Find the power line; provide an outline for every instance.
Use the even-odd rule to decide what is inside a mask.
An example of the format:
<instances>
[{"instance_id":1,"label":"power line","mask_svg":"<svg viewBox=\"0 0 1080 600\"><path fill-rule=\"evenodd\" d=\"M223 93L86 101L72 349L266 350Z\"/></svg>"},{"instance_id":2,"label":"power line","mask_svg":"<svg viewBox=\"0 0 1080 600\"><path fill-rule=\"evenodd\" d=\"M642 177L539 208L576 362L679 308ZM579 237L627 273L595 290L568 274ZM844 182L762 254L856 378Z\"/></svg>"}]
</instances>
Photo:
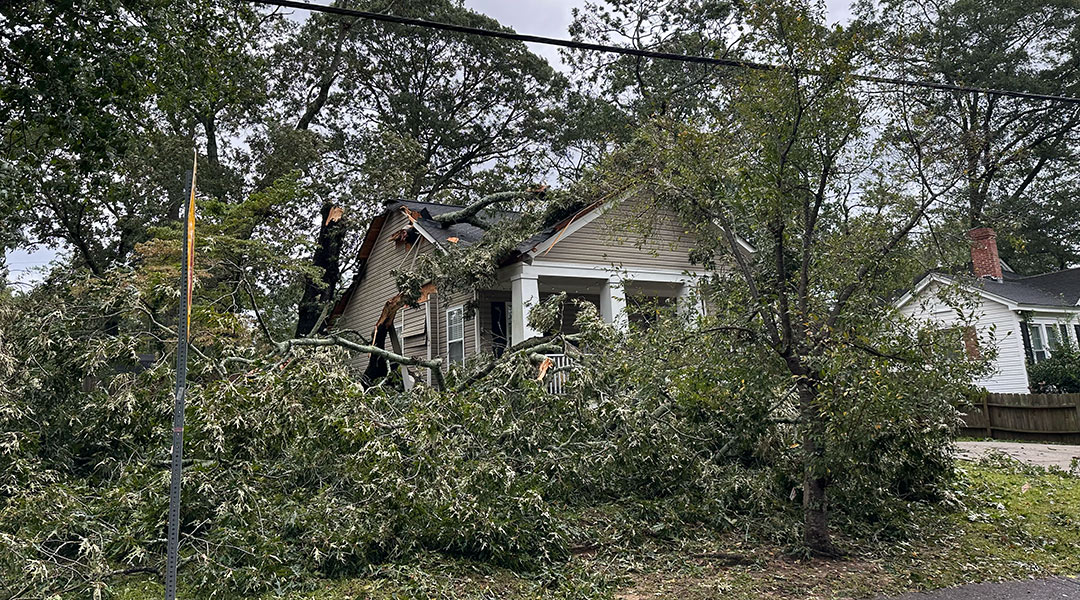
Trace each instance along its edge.
<instances>
[{"instance_id":1,"label":"power line","mask_svg":"<svg viewBox=\"0 0 1080 600\"><path fill-rule=\"evenodd\" d=\"M284 7L326 13L387 23L392 23L530 43L664 60L764 71L788 71L787 67L744 60L688 55L615 46L458 25L427 20L289 0L243 0L251 3ZM1011 90L978 87L919 80L852 74L853 79L880 84L914 87L946 91L968 92L1043 101L1053 101L1080 105L1080 98ZM818 76L825 75L821 71L799 69L801 73Z\"/></svg>"}]
</instances>

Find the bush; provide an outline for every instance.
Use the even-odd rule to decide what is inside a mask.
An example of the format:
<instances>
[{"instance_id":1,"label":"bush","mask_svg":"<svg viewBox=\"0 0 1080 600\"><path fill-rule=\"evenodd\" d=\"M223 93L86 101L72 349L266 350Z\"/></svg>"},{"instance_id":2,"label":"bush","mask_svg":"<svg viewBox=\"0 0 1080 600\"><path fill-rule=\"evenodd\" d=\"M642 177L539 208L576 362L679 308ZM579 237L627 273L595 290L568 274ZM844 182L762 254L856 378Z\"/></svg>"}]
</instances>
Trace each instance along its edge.
<instances>
[{"instance_id":1,"label":"bush","mask_svg":"<svg viewBox=\"0 0 1080 600\"><path fill-rule=\"evenodd\" d=\"M1056 350L1052 357L1042 360L1037 363L1028 365L1028 373L1032 388L1035 393L1080 393L1080 352L1073 350Z\"/></svg>"}]
</instances>

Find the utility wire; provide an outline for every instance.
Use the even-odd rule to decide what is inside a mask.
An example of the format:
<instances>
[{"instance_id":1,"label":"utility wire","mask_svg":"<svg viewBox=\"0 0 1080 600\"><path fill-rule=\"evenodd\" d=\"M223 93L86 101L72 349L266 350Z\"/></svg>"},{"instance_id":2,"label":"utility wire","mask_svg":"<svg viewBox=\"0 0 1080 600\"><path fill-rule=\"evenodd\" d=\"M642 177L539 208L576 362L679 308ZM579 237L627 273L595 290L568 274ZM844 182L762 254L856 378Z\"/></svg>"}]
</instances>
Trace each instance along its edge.
<instances>
[{"instance_id":1,"label":"utility wire","mask_svg":"<svg viewBox=\"0 0 1080 600\"><path fill-rule=\"evenodd\" d=\"M584 42L459 25L332 6L314 4L292 0L243 0L251 3L299 9L383 22L531 43L664 60L765 71L790 71L788 67L737 59L730 59L688 55ZM1080 98L1020 91L942 83L924 80L915 80L867 75L851 74L852 79L880 84L925 88L937 90L967 92L1042 101L1052 101L1080 105ZM797 69L802 73L818 76L826 75L822 71L807 69Z\"/></svg>"}]
</instances>

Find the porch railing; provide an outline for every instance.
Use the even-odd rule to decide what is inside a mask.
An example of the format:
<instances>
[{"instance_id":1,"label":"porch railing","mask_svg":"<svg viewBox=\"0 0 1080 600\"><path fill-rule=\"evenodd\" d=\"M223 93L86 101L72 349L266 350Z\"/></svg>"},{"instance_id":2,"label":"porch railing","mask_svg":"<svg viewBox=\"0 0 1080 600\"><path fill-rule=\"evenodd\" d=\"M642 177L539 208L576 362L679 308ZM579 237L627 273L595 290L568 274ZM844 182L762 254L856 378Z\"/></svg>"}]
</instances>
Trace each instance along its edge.
<instances>
[{"instance_id":1,"label":"porch railing","mask_svg":"<svg viewBox=\"0 0 1080 600\"><path fill-rule=\"evenodd\" d=\"M565 369L573 364L573 358L565 354L547 354L547 356L552 362L550 369L553 372L548 379L547 386L548 391L553 394L563 394L565 384L570 374Z\"/></svg>"}]
</instances>

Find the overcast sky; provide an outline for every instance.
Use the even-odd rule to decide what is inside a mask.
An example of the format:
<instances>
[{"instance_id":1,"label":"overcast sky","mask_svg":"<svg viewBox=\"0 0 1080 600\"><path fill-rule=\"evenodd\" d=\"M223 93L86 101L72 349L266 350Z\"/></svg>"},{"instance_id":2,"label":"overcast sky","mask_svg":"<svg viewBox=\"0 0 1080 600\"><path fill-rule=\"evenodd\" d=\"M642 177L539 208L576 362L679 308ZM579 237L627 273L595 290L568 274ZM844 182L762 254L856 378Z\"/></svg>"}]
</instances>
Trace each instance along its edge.
<instances>
[{"instance_id":1,"label":"overcast sky","mask_svg":"<svg viewBox=\"0 0 1080 600\"><path fill-rule=\"evenodd\" d=\"M564 38L568 37L567 29L572 19L571 11L575 7L583 7L586 0L464 0L465 5L476 11L490 16L520 33ZM847 22L850 13L849 8L851 0L826 0L829 20L833 22ZM559 64L558 50L554 47L529 44L530 48L554 64Z\"/></svg>"},{"instance_id":2,"label":"overcast sky","mask_svg":"<svg viewBox=\"0 0 1080 600\"><path fill-rule=\"evenodd\" d=\"M520 33L562 38L568 37L567 29L572 19L571 10L585 5L585 0L465 0L465 5L472 9L490 16ZM47 248L31 252L16 250L9 253L6 258L12 281L35 281L41 278L33 272L39 267L54 259L57 253ZM846 21L849 16L849 0L827 0L829 21ZM556 47L529 44L532 50L548 59L552 64L557 65L561 63Z\"/></svg>"}]
</instances>

